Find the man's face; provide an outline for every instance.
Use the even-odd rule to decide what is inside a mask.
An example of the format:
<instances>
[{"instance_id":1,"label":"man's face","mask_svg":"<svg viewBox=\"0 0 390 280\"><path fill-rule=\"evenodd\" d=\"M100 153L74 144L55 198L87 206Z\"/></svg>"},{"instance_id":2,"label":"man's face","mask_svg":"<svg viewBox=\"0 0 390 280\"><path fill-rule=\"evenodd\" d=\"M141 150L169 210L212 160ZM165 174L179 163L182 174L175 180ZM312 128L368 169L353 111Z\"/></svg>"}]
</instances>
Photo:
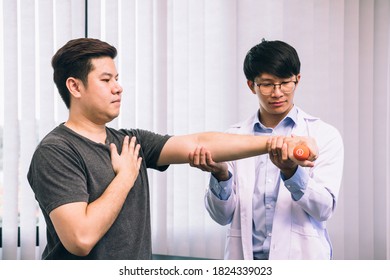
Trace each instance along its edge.
<instances>
[{"instance_id":1,"label":"man's face","mask_svg":"<svg viewBox=\"0 0 390 280\"><path fill-rule=\"evenodd\" d=\"M293 76L289 78L279 78L269 74L262 74L255 78L255 81L248 81L248 85L250 88L253 94L257 95L259 102L260 110L261 117L279 119L279 121L285 117L294 105L293 101L296 88L300 79L300 74ZM293 89L294 90L290 91L285 89L290 87L291 84ZM296 84L288 82L294 82L298 82Z\"/></svg>"},{"instance_id":2,"label":"man's face","mask_svg":"<svg viewBox=\"0 0 390 280\"><path fill-rule=\"evenodd\" d=\"M82 114L92 121L98 124L104 124L116 118L119 114L120 110L122 87L118 84L118 75L115 64L113 59L109 57L104 57L100 58L95 58L91 60L92 66L93 64L92 70L87 76L88 84L86 85L82 85L82 96L79 104L82 106Z\"/></svg>"}]
</instances>

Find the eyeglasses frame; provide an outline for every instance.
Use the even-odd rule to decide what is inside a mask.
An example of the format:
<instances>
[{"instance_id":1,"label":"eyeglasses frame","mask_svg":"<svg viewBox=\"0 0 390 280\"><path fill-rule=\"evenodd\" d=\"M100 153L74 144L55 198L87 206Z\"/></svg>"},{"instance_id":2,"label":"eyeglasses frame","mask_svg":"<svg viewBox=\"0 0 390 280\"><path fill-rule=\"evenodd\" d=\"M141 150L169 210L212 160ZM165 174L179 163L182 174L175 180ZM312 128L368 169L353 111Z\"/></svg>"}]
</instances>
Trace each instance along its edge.
<instances>
[{"instance_id":1,"label":"eyeglasses frame","mask_svg":"<svg viewBox=\"0 0 390 280\"><path fill-rule=\"evenodd\" d=\"M295 89L298 82L298 80L294 80L296 81L287 81L279 83L267 83L268 84L272 84L273 86L273 90L268 94L264 94L260 89L260 93L266 96L268 96L275 92L276 86L279 86L279 88L284 94L288 94L292 93ZM289 82L293 82L295 84L293 90L290 92L284 92L281 87L282 84L291 83ZM258 83L254 82L254 84L260 88L261 85L266 84L264 83Z\"/></svg>"}]
</instances>

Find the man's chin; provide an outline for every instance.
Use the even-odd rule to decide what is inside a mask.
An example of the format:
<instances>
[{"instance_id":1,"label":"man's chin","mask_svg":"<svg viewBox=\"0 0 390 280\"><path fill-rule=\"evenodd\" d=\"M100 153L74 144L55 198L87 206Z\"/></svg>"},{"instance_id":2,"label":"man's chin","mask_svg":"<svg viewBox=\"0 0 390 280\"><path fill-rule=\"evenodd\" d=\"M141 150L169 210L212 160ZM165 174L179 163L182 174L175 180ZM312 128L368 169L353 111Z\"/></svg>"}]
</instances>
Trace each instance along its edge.
<instances>
[{"instance_id":1,"label":"man's chin","mask_svg":"<svg viewBox=\"0 0 390 280\"><path fill-rule=\"evenodd\" d=\"M107 115L104 121L106 123L108 123L115 120L119 115L119 112L114 114L108 115Z\"/></svg>"}]
</instances>

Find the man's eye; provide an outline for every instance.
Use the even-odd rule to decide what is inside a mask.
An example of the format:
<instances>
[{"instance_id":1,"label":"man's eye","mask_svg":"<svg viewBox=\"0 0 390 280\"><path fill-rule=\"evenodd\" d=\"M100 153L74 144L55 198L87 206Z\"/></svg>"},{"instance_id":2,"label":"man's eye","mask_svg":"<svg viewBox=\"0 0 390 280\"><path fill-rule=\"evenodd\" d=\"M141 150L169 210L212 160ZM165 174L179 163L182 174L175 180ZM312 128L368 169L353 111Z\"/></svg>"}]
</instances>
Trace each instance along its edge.
<instances>
[{"instance_id":1,"label":"man's eye","mask_svg":"<svg viewBox=\"0 0 390 280\"><path fill-rule=\"evenodd\" d=\"M262 84L262 86L267 87L273 87L273 84Z\"/></svg>"}]
</instances>

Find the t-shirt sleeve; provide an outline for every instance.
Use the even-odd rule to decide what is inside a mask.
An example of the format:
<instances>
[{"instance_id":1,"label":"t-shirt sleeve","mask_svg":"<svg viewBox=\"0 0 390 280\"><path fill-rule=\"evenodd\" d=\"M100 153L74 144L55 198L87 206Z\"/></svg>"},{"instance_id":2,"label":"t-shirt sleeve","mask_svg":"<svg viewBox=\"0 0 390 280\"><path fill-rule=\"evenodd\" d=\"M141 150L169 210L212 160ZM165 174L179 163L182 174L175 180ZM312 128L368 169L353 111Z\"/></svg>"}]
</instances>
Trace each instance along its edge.
<instances>
[{"instance_id":1,"label":"t-shirt sleeve","mask_svg":"<svg viewBox=\"0 0 390 280\"><path fill-rule=\"evenodd\" d=\"M87 190L87 185L85 172L83 168L83 163L77 155L71 148L67 148L60 146L51 144L38 147L33 156L27 177L30 184L40 205L48 214L54 209L64 204L75 202L88 202L89 196Z\"/></svg>"},{"instance_id":2,"label":"t-shirt sleeve","mask_svg":"<svg viewBox=\"0 0 390 280\"><path fill-rule=\"evenodd\" d=\"M158 166L157 163L162 150L168 139L172 136L168 135L162 135L152 132L145 130L137 129L134 134L136 135L138 141L141 146L142 153L144 158L143 159L146 163L147 168L150 168L162 171L166 170L169 166L169 165L162 166Z\"/></svg>"}]
</instances>

